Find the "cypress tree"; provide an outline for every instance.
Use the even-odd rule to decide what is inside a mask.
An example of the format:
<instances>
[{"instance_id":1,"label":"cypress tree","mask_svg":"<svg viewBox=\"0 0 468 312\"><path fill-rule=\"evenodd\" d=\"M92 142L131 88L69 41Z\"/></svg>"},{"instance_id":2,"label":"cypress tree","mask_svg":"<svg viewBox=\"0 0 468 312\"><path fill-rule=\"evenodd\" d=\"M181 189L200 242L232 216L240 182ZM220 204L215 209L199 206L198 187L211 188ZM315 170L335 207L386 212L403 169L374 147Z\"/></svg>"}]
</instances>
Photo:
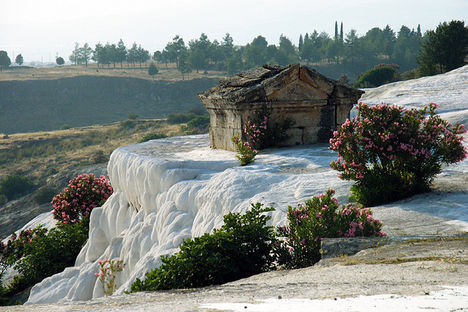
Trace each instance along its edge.
<instances>
[{"instance_id":1,"label":"cypress tree","mask_svg":"<svg viewBox=\"0 0 468 312\"><path fill-rule=\"evenodd\" d=\"M343 43L343 38L344 40L343 33L343 22L341 22L340 31L340 42Z\"/></svg>"},{"instance_id":2,"label":"cypress tree","mask_svg":"<svg viewBox=\"0 0 468 312\"><path fill-rule=\"evenodd\" d=\"M302 33L299 38L299 42L298 47L299 51L302 51L302 49L304 42L302 35Z\"/></svg>"},{"instance_id":3,"label":"cypress tree","mask_svg":"<svg viewBox=\"0 0 468 312\"><path fill-rule=\"evenodd\" d=\"M335 42L338 41L338 25L336 20L335 23L335 34L334 38Z\"/></svg>"}]
</instances>

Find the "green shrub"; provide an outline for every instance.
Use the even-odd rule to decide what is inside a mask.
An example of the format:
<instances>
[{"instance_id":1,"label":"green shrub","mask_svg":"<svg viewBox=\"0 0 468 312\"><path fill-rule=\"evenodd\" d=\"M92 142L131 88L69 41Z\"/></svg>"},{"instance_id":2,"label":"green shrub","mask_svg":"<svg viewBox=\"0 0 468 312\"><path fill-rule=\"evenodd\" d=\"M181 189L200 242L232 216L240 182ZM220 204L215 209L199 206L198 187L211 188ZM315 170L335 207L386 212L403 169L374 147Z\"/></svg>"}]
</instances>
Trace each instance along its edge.
<instances>
[{"instance_id":1,"label":"green shrub","mask_svg":"<svg viewBox=\"0 0 468 312\"><path fill-rule=\"evenodd\" d=\"M61 126L60 129L61 130L66 130L71 129L71 126L67 124L65 124Z\"/></svg>"},{"instance_id":2,"label":"green shrub","mask_svg":"<svg viewBox=\"0 0 468 312\"><path fill-rule=\"evenodd\" d=\"M243 215L236 213L230 213L224 217L224 225L218 230L214 230L213 234L208 234L192 239L185 240L177 254L170 256L163 256L161 266L146 274L146 279L142 281L137 279L131 287L131 291L158 290L200 287L210 285L221 284L270 270L274 265L273 247L276 241L273 227L265 225L270 218L262 214L274 210L270 208L264 208L258 203Z\"/></svg>"},{"instance_id":3,"label":"green shrub","mask_svg":"<svg viewBox=\"0 0 468 312\"><path fill-rule=\"evenodd\" d=\"M165 138L167 137L167 135L163 133L151 133L144 135L139 141L139 143L146 142L146 141L158 139Z\"/></svg>"},{"instance_id":4,"label":"green shrub","mask_svg":"<svg viewBox=\"0 0 468 312\"><path fill-rule=\"evenodd\" d=\"M92 152L90 156L89 157L89 162L92 164L98 164L107 162L109 160L109 156L105 155L103 151L101 150L97 150L93 152Z\"/></svg>"},{"instance_id":5,"label":"green shrub","mask_svg":"<svg viewBox=\"0 0 468 312\"><path fill-rule=\"evenodd\" d=\"M7 244L2 246L1 258L16 269L20 274L9 287L8 293L13 294L19 292L49 276L63 271L66 267L73 266L77 256L88 237L88 228L86 224L63 224L48 231L40 227L30 230L22 231L17 237L13 236Z\"/></svg>"},{"instance_id":6,"label":"green shrub","mask_svg":"<svg viewBox=\"0 0 468 312\"><path fill-rule=\"evenodd\" d=\"M44 278L63 271L66 267L73 266L77 256L88 237L88 229L87 225L81 224L73 224L59 226L50 230L47 235L39 236L33 240L28 251L23 258L18 261L15 267L27 280L35 281L32 284L36 283Z\"/></svg>"},{"instance_id":7,"label":"green shrub","mask_svg":"<svg viewBox=\"0 0 468 312\"><path fill-rule=\"evenodd\" d=\"M6 244L0 243L0 250L1 258L0 262L2 266L2 269L6 267L14 264L26 254L30 248L31 242L39 236L44 236L47 232L47 230L40 226L33 229L27 229L20 232L19 235L13 233L9 239Z\"/></svg>"},{"instance_id":8,"label":"green shrub","mask_svg":"<svg viewBox=\"0 0 468 312\"><path fill-rule=\"evenodd\" d=\"M188 134L203 133L204 133L208 131L208 129L210 121L210 117L208 116L196 116L196 117L187 122L187 126L186 127L182 130Z\"/></svg>"},{"instance_id":9,"label":"green shrub","mask_svg":"<svg viewBox=\"0 0 468 312\"><path fill-rule=\"evenodd\" d=\"M403 80L407 80L419 78L422 76L417 68L402 73L401 75L401 79Z\"/></svg>"},{"instance_id":10,"label":"green shrub","mask_svg":"<svg viewBox=\"0 0 468 312\"><path fill-rule=\"evenodd\" d=\"M8 304L8 300L7 289L0 283L0 306L3 306ZM2 276L3 274L0 274L0 280L1 282Z\"/></svg>"},{"instance_id":11,"label":"green shrub","mask_svg":"<svg viewBox=\"0 0 468 312\"><path fill-rule=\"evenodd\" d=\"M395 65L380 64L382 65L378 65L361 75L353 86L353 87L358 88L366 88L377 87L390 82L398 81L400 78L398 72L398 67Z\"/></svg>"},{"instance_id":12,"label":"green shrub","mask_svg":"<svg viewBox=\"0 0 468 312\"><path fill-rule=\"evenodd\" d=\"M120 128L123 130L129 130L134 128L136 124L136 121L134 120L125 120L120 122Z\"/></svg>"},{"instance_id":13,"label":"green shrub","mask_svg":"<svg viewBox=\"0 0 468 312\"><path fill-rule=\"evenodd\" d=\"M288 268L299 268L313 265L321 259L320 248L322 238L343 237L370 236L383 236L386 234L380 231L383 223L372 218L372 211L369 209L361 209L355 205L349 204L340 208L337 199L333 197L335 190L329 190L324 194L315 196L310 200L306 201L304 205L300 204L296 207L289 206L287 217L289 225L277 228L278 234L286 239L280 243L276 251L278 255L278 263Z\"/></svg>"},{"instance_id":14,"label":"green shrub","mask_svg":"<svg viewBox=\"0 0 468 312\"><path fill-rule=\"evenodd\" d=\"M398 200L419 193L429 190L429 186L436 174L440 173L442 164L455 163L464 159L468 154L467 149L462 145L463 138L462 134L466 132L463 125L452 125L438 116L435 112L437 105L433 103L421 110L406 110L398 106L380 105L373 107L359 103L357 117L346 121L330 140L330 149L337 151L340 157L329 165L340 172L340 178L356 181L351 190L355 199L360 203L366 206L370 206Z\"/></svg>"},{"instance_id":15,"label":"green shrub","mask_svg":"<svg viewBox=\"0 0 468 312\"><path fill-rule=\"evenodd\" d=\"M53 188L45 186L43 186L36 191L34 195L34 201L38 204L50 203L51 202L53 197L57 194L57 191Z\"/></svg>"},{"instance_id":16,"label":"green shrub","mask_svg":"<svg viewBox=\"0 0 468 312\"><path fill-rule=\"evenodd\" d=\"M191 112L187 113L173 113L169 114L167 118L167 122L170 124L175 124L186 123L196 117L197 115Z\"/></svg>"},{"instance_id":17,"label":"green shrub","mask_svg":"<svg viewBox=\"0 0 468 312\"><path fill-rule=\"evenodd\" d=\"M7 196L8 200L12 200L26 194L32 190L33 186L32 182L27 178L23 176L17 175L10 175L0 180L0 194Z\"/></svg>"},{"instance_id":18,"label":"green shrub","mask_svg":"<svg viewBox=\"0 0 468 312\"><path fill-rule=\"evenodd\" d=\"M139 116L138 114L128 114L127 116L128 120L137 120Z\"/></svg>"},{"instance_id":19,"label":"green shrub","mask_svg":"<svg viewBox=\"0 0 468 312\"><path fill-rule=\"evenodd\" d=\"M0 206L1 206L7 203L8 202L8 198L3 194L0 194Z\"/></svg>"},{"instance_id":20,"label":"green shrub","mask_svg":"<svg viewBox=\"0 0 468 312\"><path fill-rule=\"evenodd\" d=\"M231 139L232 141L235 145L238 153L235 157L239 159L241 166L244 166L249 164L253 162L257 153L257 151L250 146L249 142L242 142L239 136L233 136Z\"/></svg>"},{"instance_id":21,"label":"green shrub","mask_svg":"<svg viewBox=\"0 0 468 312\"><path fill-rule=\"evenodd\" d=\"M189 109L188 112L189 113L193 113L193 114L202 116L204 115L208 115L208 113L206 109L203 105L199 105L201 106L195 106Z\"/></svg>"},{"instance_id":22,"label":"green shrub","mask_svg":"<svg viewBox=\"0 0 468 312\"><path fill-rule=\"evenodd\" d=\"M59 172L56 168L52 167L50 167L50 169L49 167L45 173L46 176L50 176L55 174Z\"/></svg>"}]
</instances>

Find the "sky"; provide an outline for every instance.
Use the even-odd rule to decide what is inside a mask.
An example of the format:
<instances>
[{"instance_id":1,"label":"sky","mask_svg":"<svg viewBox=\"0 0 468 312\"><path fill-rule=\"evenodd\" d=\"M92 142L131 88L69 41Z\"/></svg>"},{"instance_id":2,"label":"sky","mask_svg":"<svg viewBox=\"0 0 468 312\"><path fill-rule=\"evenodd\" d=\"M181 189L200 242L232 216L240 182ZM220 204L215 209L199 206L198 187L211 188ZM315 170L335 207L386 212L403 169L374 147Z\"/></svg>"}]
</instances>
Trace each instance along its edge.
<instances>
[{"instance_id":1,"label":"sky","mask_svg":"<svg viewBox=\"0 0 468 312\"><path fill-rule=\"evenodd\" d=\"M54 62L57 55L67 60L76 42L81 45L87 42L92 48L97 43L117 43L121 38L128 48L135 42L151 52L162 49L176 35L182 36L186 43L190 40L199 38L201 33L205 33L211 41L216 39L220 42L227 32L233 37L235 45L244 45L260 34L271 44L278 44L280 34L288 37L296 46L300 34L324 31L333 36L335 21L343 22L345 34L354 28L360 37L373 27L384 28L387 24L396 32L404 25L415 30L419 23L423 31L435 29L440 22L455 20L463 20L468 26L468 0L285 0L238 0L234 1L212 0L130 0L82 0L78 1L62 0L0 0L0 50L5 50L13 61L16 55L21 53L26 62Z\"/></svg>"}]
</instances>

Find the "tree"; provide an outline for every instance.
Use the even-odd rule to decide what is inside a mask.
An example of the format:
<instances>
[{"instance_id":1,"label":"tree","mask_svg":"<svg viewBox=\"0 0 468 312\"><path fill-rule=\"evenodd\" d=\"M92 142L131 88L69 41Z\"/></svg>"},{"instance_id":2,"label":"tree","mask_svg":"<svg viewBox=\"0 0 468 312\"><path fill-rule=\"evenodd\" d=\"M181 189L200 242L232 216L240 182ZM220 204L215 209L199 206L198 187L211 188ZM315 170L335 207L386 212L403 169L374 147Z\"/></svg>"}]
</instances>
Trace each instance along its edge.
<instances>
[{"instance_id":1,"label":"tree","mask_svg":"<svg viewBox=\"0 0 468 312\"><path fill-rule=\"evenodd\" d=\"M105 47L100 43L98 43L97 45L96 43L95 49L94 49L92 58L97 64L99 69L99 65L103 66L105 64L109 64L109 60L107 55Z\"/></svg>"},{"instance_id":2,"label":"tree","mask_svg":"<svg viewBox=\"0 0 468 312\"><path fill-rule=\"evenodd\" d=\"M73 50L71 55L69 56L69 60L75 65L77 65L80 57L80 53L79 44L77 41L75 44L74 50Z\"/></svg>"},{"instance_id":3,"label":"tree","mask_svg":"<svg viewBox=\"0 0 468 312\"><path fill-rule=\"evenodd\" d=\"M326 56L328 60L328 62L332 62L331 61L336 63L338 58L339 48L339 41L329 40L326 47Z\"/></svg>"},{"instance_id":4,"label":"tree","mask_svg":"<svg viewBox=\"0 0 468 312\"><path fill-rule=\"evenodd\" d=\"M136 63L138 59L138 47L136 43L134 42L131 49L128 50L127 57L127 62L132 64L132 65Z\"/></svg>"},{"instance_id":5,"label":"tree","mask_svg":"<svg viewBox=\"0 0 468 312\"><path fill-rule=\"evenodd\" d=\"M267 49L268 43L265 37L261 36L257 36L257 37L253 39L252 43L246 45L244 53L245 55L245 61L248 67L260 66L264 64L268 61L267 56Z\"/></svg>"},{"instance_id":6,"label":"tree","mask_svg":"<svg viewBox=\"0 0 468 312\"><path fill-rule=\"evenodd\" d=\"M116 57L118 63L119 61L121 65L121 69L123 67L123 63L126 59L127 55L127 50L124 43L122 39L120 39L117 45L116 50Z\"/></svg>"},{"instance_id":7,"label":"tree","mask_svg":"<svg viewBox=\"0 0 468 312\"><path fill-rule=\"evenodd\" d=\"M82 46L84 47L79 48L78 63L81 64L85 64L86 68L91 57L93 51L91 47L89 47L88 43L86 43Z\"/></svg>"},{"instance_id":8,"label":"tree","mask_svg":"<svg viewBox=\"0 0 468 312\"><path fill-rule=\"evenodd\" d=\"M468 27L465 27L463 21L452 21L448 24L445 22L439 25L435 31L429 31L425 34L417 60L421 75L432 75L449 71L464 65L464 58L468 51Z\"/></svg>"},{"instance_id":9,"label":"tree","mask_svg":"<svg viewBox=\"0 0 468 312\"><path fill-rule=\"evenodd\" d=\"M304 42L304 40L302 34L300 34L298 45L298 48L299 52L302 51L303 46Z\"/></svg>"},{"instance_id":10,"label":"tree","mask_svg":"<svg viewBox=\"0 0 468 312\"><path fill-rule=\"evenodd\" d=\"M395 32L391 29L389 25L387 25L382 31L383 40L382 45L383 45L381 49L384 53L386 55L390 57L393 53L394 47L396 40Z\"/></svg>"},{"instance_id":11,"label":"tree","mask_svg":"<svg viewBox=\"0 0 468 312\"><path fill-rule=\"evenodd\" d=\"M281 65L285 65L298 62L298 56L296 50L296 48L288 38L282 35L281 35L279 39L279 43L278 54L282 54L285 58L285 62L278 62L280 66Z\"/></svg>"},{"instance_id":12,"label":"tree","mask_svg":"<svg viewBox=\"0 0 468 312\"><path fill-rule=\"evenodd\" d=\"M338 29L338 24L336 20L335 22L335 29L334 40L335 42L339 40Z\"/></svg>"},{"instance_id":13,"label":"tree","mask_svg":"<svg viewBox=\"0 0 468 312\"><path fill-rule=\"evenodd\" d=\"M346 36L345 43L346 50L345 48L345 54L346 60L350 62L352 64L354 64L356 60L358 52L358 40L359 38L357 37L356 30L352 29L351 30Z\"/></svg>"},{"instance_id":14,"label":"tree","mask_svg":"<svg viewBox=\"0 0 468 312\"><path fill-rule=\"evenodd\" d=\"M221 47L220 43L216 40L214 40L211 44L209 49L209 53L208 56L211 61L219 70L222 66L223 70L225 67L225 63L224 65L225 58L222 47ZM219 68L218 63L223 63Z\"/></svg>"},{"instance_id":15,"label":"tree","mask_svg":"<svg viewBox=\"0 0 468 312\"><path fill-rule=\"evenodd\" d=\"M420 47L421 38L415 30L410 30L407 26L402 26L399 32L394 46L394 50L392 55L393 61L399 65L403 71L409 70L414 68L417 66L416 60Z\"/></svg>"},{"instance_id":16,"label":"tree","mask_svg":"<svg viewBox=\"0 0 468 312\"><path fill-rule=\"evenodd\" d=\"M317 62L321 60L320 50L319 35L318 33L315 29L314 31L310 36L307 32L304 37L304 44L300 55L303 60L307 62Z\"/></svg>"},{"instance_id":17,"label":"tree","mask_svg":"<svg viewBox=\"0 0 468 312\"><path fill-rule=\"evenodd\" d=\"M148 73L154 80L154 75L158 74L159 70L158 69L155 65L154 63L151 63L148 69Z\"/></svg>"},{"instance_id":18,"label":"tree","mask_svg":"<svg viewBox=\"0 0 468 312\"><path fill-rule=\"evenodd\" d=\"M223 54L225 60L229 59L234 53L235 52L233 43L233 39L228 32L226 34L221 43L221 50Z\"/></svg>"},{"instance_id":19,"label":"tree","mask_svg":"<svg viewBox=\"0 0 468 312\"><path fill-rule=\"evenodd\" d=\"M177 66L178 70L180 66L180 59L183 54L186 54L187 48L183 39L178 35L176 35L172 40L172 41L167 44L164 50L167 51L167 55L169 59L170 62L175 62Z\"/></svg>"},{"instance_id":20,"label":"tree","mask_svg":"<svg viewBox=\"0 0 468 312\"><path fill-rule=\"evenodd\" d=\"M57 57L56 59L56 63L59 65L63 65L65 62L63 58L61 57Z\"/></svg>"},{"instance_id":21,"label":"tree","mask_svg":"<svg viewBox=\"0 0 468 312\"><path fill-rule=\"evenodd\" d=\"M0 51L0 70L4 69L2 68L7 68L11 65L11 61L6 51Z\"/></svg>"},{"instance_id":22,"label":"tree","mask_svg":"<svg viewBox=\"0 0 468 312\"><path fill-rule=\"evenodd\" d=\"M207 36L203 32L198 40L191 40L189 43L190 50L189 61L193 67L197 70L197 72L201 69L206 69L208 65L209 58L212 51L210 51L212 46L211 42L209 41Z\"/></svg>"},{"instance_id":23,"label":"tree","mask_svg":"<svg viewBox=\"0 0 468 312\"><path fill-rule=\"evenodd\" d=\"M343 22L341 22L340 29L340 43L342 44L344 43L343 28Z\"/></svg>"},{"instance_id":24,"label":"tree","mask_svg":"<svg viewBox=\"0 0 468 312\"><path fill-rule=\"evenodd\" d=\"M179 56L178 61L178 70L181 72L183 81L185 78L185 74L192 72L191 64L188 61L188 53L185 49Z\"/></svg>"},{"instance_id":25,"label":"tree","mask_svg":"<svg viewBox=\"0 0 468 312\"><path fill-rule=\"evenodd\" d=\"M155 51L153 54L153 55L152 59L157 62L160 63L162 63L163 62L162 53L161 51Z\"/></svg>"},{"instance_id":26,"label":"tree","mask_svg":"<svg viewBox=\"0 0 468 312\"><path fill-rule=\"evenodd\" d=\"M232 75L242 70L243 66L242 58L240 53L238 52L234 52L234 53L231 57L227 59L226 64L226 68L227 74L231 76Z\"/></svg>"},{"instance_id":27,"label":"tree","mask_svg":"<svg viewBox=\"0 0 468 312\"><path fill-rule=\"evenodd\" d=\"M142 63L144 63L150 59L149 51L142 48L140 44L138 48L136 54L137 60L139 63L140 64L140 68L142 67Z\"/></svg>"},{"instance_id":28,"label":"tree","mask_svg":"<svg viewBox=\"0 0 468 312\"><path fill-rule=\"evenodd\" d=\"M20 54L18 54L15 59L15 63L21 66L22 65L24 60L22 55Z\"/></svg>"}]
</instances>

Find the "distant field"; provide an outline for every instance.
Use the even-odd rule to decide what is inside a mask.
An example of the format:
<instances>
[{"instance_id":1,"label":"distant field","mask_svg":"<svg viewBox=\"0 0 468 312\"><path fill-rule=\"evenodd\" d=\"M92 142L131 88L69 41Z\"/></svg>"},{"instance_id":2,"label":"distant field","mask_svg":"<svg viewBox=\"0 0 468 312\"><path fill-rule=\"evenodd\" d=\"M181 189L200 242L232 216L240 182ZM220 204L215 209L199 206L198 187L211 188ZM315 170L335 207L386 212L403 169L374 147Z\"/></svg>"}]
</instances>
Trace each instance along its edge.
<instances>
[{"instance_id":1,"label":"distant field","mask_svg":"<svg viewBox=\"0 0 468 312\"><path fill-rule=\"evenodd\" d=\"M83 65L71 65L37 68L11 68L0 72L0 81L23 80L46 80L84 76L117 77L135 78L151 80L177 81L182 80L182 76L173 63L167 65L163 64L155 64L160 72L152 78L148 73L148 67L150 63L144 64L141 69L138 64L134 65L124 63L122 69L118 63L114 69L113 65L98 69L96 64L89 64L87 68ZM186 80L201 78L215 78L219 79L225 77L225 73L217 71L207 71L206 73L193 71L193 72L185 76Z\"/></svg>"}]
</instances>

